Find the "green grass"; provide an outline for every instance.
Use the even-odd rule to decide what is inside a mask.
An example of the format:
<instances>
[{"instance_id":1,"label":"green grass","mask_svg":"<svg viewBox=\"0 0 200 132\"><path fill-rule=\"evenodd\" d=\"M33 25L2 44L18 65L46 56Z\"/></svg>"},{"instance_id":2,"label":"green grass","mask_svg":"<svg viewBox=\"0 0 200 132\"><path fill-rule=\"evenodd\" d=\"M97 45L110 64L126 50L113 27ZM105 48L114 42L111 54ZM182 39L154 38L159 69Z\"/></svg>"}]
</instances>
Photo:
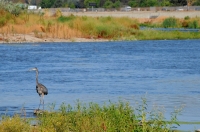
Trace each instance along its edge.
<instances>
[{"instance_id":1,"label":"green grass","mask_svg":"<svg viewBox=\"0 0 200 132\"><path fill-rule=\"evenodd\" d=\"M165 121L164 113L162 109L156 108L150 111L147 108L146 99L142 98L142 103L134 107L130 106L129 102L124 102L120 100L114 103L109 101L108 104L101 105L93 103L84 104L77 100L77 104L73 107L64 103L60 106L59 110L54 110L54 105L50 105L49 110L39 115L35 118L30 119L25 117L21 117L18 115L11 117L6 116L2 116L2 120L0 122L0 131L5 132L33 132L31 131L38 132L148 132L167 132L172 131L170 127L178 125L177 116L180 112L180 109L172 112L171 119L170 121Z\"/></svg>"},{"instance_id":2,"label":"green grass","mask_svg":"<svg viewBox=\"0 0 200 132\"><path fill-rule=\"evenodd\" d=\"M169 40L174 39L172 40L185 39L199 39L200 37L200 32L188 32L172 31L165 31L149 30L142 30L141 32L140 30L140 35L136 36L136 39L139 40Z\"/></svg>"}]
</instances>

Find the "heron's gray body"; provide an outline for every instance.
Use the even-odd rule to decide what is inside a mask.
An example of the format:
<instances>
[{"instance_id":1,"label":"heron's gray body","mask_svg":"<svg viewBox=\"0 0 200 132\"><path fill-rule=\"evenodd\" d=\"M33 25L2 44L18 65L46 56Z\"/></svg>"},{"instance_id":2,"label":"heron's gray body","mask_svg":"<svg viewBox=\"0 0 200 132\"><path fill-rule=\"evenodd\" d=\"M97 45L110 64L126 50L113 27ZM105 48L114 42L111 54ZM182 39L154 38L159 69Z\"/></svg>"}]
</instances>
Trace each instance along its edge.
<instances>
[{"instance_id":1,"label":"heron's gray body","mask_svg":"<svg viewBox=\"0 0 200 132\"><path fill-rule=\"evenodd\" d=\"M36 90L40 97L42 94L47 95L48 93L48 89L42 84L38 83L36 86Z\"/></svg>"}]
</instances>

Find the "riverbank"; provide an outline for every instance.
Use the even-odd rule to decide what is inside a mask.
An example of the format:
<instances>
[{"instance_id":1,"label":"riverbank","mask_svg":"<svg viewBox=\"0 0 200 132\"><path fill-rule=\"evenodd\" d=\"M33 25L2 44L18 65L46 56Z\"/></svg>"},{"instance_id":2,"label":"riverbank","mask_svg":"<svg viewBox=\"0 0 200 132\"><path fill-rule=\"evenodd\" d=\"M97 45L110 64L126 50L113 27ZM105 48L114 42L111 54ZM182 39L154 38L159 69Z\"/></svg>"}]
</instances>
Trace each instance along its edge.
<instances>
[{"instance_id":1,"label":"riverbank","mask_svg":"<svg viewBox=\"0 0 200 132\"><path fill-rule=\"evenodd\" d=\"M90 35L86 37L73 35L67 31L66 32L62 29L63 30L61 34L68 34L68 37L58 37L60 36L55 37L54 32L55 34L55 31L51 31L52 35L53 33L53 37L48 36L46 31L43 31L44 28L54 28L52 27L48 27L48 23L47 26L45 27L41 25L37 26L39 27L38 29L34 29L34 32L24 33L22 34L14 30L20 30L25 27L16 27L17 25L16 26L11 28L11 26L7 25L9 27L5 29L1 28L1 32L7 32L5 33L0 33L0 43L30 43L51 42L100 42L104 41L121 40L130 40L126 38L122 39L114 38L94 37ZM109 16L118 18L121 17L128 17L132 19L136 20L140 23L160 23L165 19L169 17L174 17L179 19L183 19L187 16L191 18L193 18L200 17L200 12L198 11L168 11L170 12L164 11L155 12L149 11L133 11L131 12L62 12L63 17L64 16L69 16L71 15L76 16L80 16L97 17L95 18L102 17L107 17ZM50 18L54 14L49 13L45 14L44 17L46 19ZM139 40L141 39L134 38L134 40ZM51 24L52 24L49 19L49 21L46 21ZM132 25L134 29L136 25ZM133 33L138 35L138 32ZM21 24L24 22L20 22ZM57 30L59 29L55 29L53 30ZM167 38L165 39L169 39L171 38ZM74 34L78 34L78 31L77 33ZM41 36L37 35L40 34ZM184 39L183 37L180 38ZM10 31L7 30L9 29ZM147 38L150 39L152 38ZM163 38L158 38L161 39Z\"/></svg>"},{"instance_id":2,"label":"riverbank","mask_svg":"<svg viewBox=\"0 0 200 132\"><path fill-rule=\"evenodd\" d=\"M29 33L31 34L18 34L12 35L14 34L9 34L5 36L0 35L0 43L28 43L35 43L52 42L102 42L109 41L111 40L105 39L101 39L85 38L72 38L68 39L56 38L39 38L34 35L34 33Z\"/></svg>"}]
</instances>

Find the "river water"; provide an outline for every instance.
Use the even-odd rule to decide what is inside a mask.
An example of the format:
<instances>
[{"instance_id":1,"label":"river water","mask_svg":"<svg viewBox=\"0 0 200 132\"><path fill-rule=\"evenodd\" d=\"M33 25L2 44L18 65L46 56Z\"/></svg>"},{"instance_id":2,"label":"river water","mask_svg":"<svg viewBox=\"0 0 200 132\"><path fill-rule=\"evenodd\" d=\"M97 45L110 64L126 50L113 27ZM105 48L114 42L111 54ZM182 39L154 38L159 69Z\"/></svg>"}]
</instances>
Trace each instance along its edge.
<instances>
[{"instance_id":1,"label":"river water","mask_svg":"<svg viewBox=\"0 0 200 132\"><path fill-rule=\"evenodd\" d=\"M35 72L27 71L33 67L39 68L39 82L45 85L49 89L49 93L45 98L45 109L47 109L49 104L55 103L57 108L64 102L71 105L75 104L78 99L84 103L93 102L101 104L111 101L116 102L120 99L125 101L129 101L132 106L144 96L147 100L148 106L150 110L155 106L164 108L166 119L170 119L170 113L179 107L184 107L181 113L178 117L179 121L200 122L200 40L164 40L160 41L139 41L117 42L96 42L84 43L80 42L66 43L54 43L0 44L0 113L10 115L14 113L19 113L24 106L28 116L32 116L33 110L38 108L40 99L35 89ZM188 130L200 129L200 125L194 124L192 125L182 125L179 129Z\"/></svg>"}]
</instances>

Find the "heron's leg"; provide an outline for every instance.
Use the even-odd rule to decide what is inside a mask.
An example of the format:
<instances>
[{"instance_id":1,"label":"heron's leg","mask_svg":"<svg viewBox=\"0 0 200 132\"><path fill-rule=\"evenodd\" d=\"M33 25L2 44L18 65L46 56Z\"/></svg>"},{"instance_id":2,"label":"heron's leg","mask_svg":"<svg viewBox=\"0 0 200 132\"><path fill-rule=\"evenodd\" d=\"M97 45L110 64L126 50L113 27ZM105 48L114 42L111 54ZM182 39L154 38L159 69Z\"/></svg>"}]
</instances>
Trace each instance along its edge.
<instances>
[{"instance_id":1,"label":"heron's leg","mask_svg":"<svg viewBox=\"0 0 200 132\"><path fill-rule=\"evenodd\" d=\"M42 94L43 106L43 111L44 109L44 94Z\"/></svg>"},{"instance_id":2,"label":"heron's leg","mask_svg":"<svg viewBox=\"0 0 200 132\"><path fill-rule=\"evenodd\" d=\"M38 109L39 110L42 100L42 96L40 96L40 103Z\"/></svg>"}]
</instances>

